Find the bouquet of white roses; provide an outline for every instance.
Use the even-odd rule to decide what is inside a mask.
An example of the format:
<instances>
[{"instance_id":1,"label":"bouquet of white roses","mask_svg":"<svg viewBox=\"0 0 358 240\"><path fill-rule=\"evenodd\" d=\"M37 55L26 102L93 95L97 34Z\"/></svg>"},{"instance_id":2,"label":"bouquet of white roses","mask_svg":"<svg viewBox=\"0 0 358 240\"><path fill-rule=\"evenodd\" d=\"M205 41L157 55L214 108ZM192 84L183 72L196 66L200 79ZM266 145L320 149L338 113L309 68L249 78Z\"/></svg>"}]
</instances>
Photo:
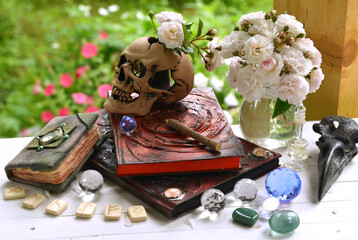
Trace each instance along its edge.
<instances>
[{"instance_id":1,"label":"bouquet of white roses","mask_svg":"<svg viewBox=\"0 0 358 240\"><path fill-rule=\"evenodd\" d=\"M224 37L220 44L214 42L215 48L224 59L231 58L227 75L227 79L230 86L235 89L248 101L253 101L263 98L268 98L277 100L273 117L285 112L293 104L297 104L303 101L308 93L313 93L318 89L324 77L321 68L322 59L321 54L310 39L305 37L306 34L302 23L296 20L294 16L286 14L277 15L276 11L272 11L266 14L260 11L242 16L238 23L241 27L235 27L235 30L229 35Z\"/></svg>"}]
</instances>

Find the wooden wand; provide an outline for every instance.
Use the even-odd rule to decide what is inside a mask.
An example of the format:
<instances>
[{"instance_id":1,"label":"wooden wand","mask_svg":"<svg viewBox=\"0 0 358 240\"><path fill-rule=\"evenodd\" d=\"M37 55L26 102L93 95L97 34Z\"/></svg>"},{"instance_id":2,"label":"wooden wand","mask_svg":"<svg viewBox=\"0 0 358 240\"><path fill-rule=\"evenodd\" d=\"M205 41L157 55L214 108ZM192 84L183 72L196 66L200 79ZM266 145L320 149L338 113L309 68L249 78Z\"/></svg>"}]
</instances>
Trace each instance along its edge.
<instances>
[{"instance_id":1,"label":"wooden wand","mask_svg":"<svg viewBox=\"0 0 358 240\"><path fill-rule=\"evenodd\" d=\"M212 149L212 150L219 151L221 150L221 143L219 143L210 139L196 131L190 128L184 124L174 119L167 119L165 120L166 124L180 132L195 139L197 141Z\"/></svg>"}]
</instances>

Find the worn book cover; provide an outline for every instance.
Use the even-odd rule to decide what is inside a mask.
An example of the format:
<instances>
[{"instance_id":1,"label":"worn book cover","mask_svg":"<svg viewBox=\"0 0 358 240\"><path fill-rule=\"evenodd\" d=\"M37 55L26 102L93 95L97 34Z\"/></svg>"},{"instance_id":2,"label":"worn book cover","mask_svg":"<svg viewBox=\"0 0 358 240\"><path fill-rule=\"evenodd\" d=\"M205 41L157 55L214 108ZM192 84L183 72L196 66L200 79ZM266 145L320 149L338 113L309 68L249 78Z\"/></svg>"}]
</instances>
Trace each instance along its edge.
<instances>
[{"instance_id":1,"label":"worn book cover","mask_svg":"<svg viewBox=\"0 0 358 240\"><path fill-rule=\"evenodd\" d=\"M120 129L120 123L123 115L111 113L110 117L114 135L116 157L118 161L117 175L121 177L130 176L196 172L234 170L240 168L240 158L244 156L243 148L239 147L241 140L235 137L214 93L211 88L198 88L193 90L186 98L170 105L158 105L154 106L151 112L143 117L135 117L137 124L136 130L132 133L127 135L122 133ZM214 151L188 136L186 136L168 126L165 121L168 118L176 119L190 128L214 141L221 143L222 147L220 151Z\"/></svg>"},{"instance_id":2,"label":"worn book cover","mask_svg":"<svg viewBox=\"0 0 358 240\"><path fill-rule=\"evenodd\" d=\"M110 124L106 110L102 110L97 112L100 116L97 121L101 134L106 134L107 138L91 157L88 162L93 168L101 172L104 176L145 202L168 218L175 218L199 206L201 194L205 191L212 188L216 188L226 193L232 190L236 182L243 178L257 178L265 174L278 167L280 154L267 150L269 154L264 157L254 157L253 152L258 146L245 140L239 138L232 134L230 141L240 154L240 168L233 171L225 171L209 172L185 174L173 174L169 175L164 173L161 175L120 177L117 175L119 167L115 150L115 142L112 135L108 134L111 130ZM165 197L164 192L169 188L178 188L182 190L184 194L178 199L172 199ZM209 151L201 145L201 150ZM172 130L166 129L173 134ZM190 160L187 164L191 164ZM187 137L181 136L185 139Z\"/></svg>"},{"instance_id":3,"label":"worn book cover","mask_svg":"<svg viewBox=\"0 0 358 240\"><path fill-rule=\"evenodd\" d=\"M6 165L5 170L8 178L11 180L39 187L52 192L62 192L67 188L76 177L75 176L78 171L83 165L93 151L93 148L100 136L96 122L98 115L97 113L81 113L71 116L57 117L51 120L36 136L31 142Z\"/></svg>"}]
</instances>

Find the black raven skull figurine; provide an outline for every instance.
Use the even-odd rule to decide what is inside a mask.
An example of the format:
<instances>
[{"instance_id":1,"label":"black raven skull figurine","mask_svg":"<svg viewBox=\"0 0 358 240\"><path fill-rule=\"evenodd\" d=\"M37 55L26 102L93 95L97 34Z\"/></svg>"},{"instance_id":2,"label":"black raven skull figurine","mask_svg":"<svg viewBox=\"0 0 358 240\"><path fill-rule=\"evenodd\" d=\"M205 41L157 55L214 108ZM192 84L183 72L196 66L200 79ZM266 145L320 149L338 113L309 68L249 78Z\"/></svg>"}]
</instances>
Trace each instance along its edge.
<instances>
[{"instance_id":1,"label":"black raven skull figurine","mask_svg":"<svg viewBox=\"0 0 358 240\"><path fill-rule=\"evenodd\" d=\"M316 143L320 150L318 161L319 187L318 198L319 202L341 174L344 167L357 155L357 148L356 143L358 143L358 124L353 119L342 116L327 116L320 121L320 123L313 124L313 130L322 135Z\"/></svg>"}]
</instances>

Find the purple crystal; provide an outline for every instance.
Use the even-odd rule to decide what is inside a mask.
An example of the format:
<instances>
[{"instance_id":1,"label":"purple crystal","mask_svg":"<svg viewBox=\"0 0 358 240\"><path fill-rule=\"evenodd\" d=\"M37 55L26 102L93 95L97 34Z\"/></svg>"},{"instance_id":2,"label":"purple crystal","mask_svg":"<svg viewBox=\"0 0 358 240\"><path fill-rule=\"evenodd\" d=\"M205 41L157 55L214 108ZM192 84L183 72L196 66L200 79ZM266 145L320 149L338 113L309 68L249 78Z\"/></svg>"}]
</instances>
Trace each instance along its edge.
<instances>
[{"instance_id":1,"label":"purple crystal","mask_svg":"<svg viewBox=\"0 0 358 240\"><path fill-rule=\"evenodd\" d=\"M123 116L123 117L120 123L120 130L121 130L123 134L130 134L134 132L137 126L136 120L132 117L128 116Z\"/></svg>"},{"instance_id":2,"label":"purple crystal","mask_svg":"<svg viewBox=\"0 0 358 240\"><path fill-rule=\"evenodd\" d=\"M266 179L265 183L265 187L269 195L273 197L277 198L283 203L291 201L299 195L301 188L301 180L296 172L288 168L281 167L276 169L269 173Z\"/></svg>"}]
</instances>

